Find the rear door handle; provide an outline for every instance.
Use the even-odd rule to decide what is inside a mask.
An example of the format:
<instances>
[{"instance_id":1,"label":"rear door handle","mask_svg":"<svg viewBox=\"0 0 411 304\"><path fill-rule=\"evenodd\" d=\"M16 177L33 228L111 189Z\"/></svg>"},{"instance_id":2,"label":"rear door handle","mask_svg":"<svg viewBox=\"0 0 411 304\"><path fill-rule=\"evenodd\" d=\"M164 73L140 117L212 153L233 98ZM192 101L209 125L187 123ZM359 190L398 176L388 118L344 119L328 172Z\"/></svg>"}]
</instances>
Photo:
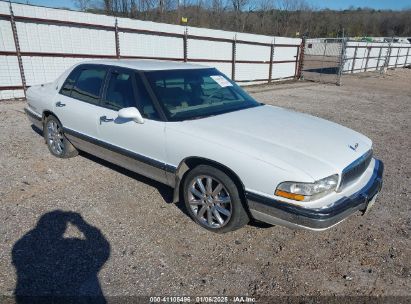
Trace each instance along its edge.
<instances>
[{"instance_id":1,"label":"rear door handle","mask_svg":"<svg viewBox=\"0 0 411 304\"><path fill-rule=\"evenodd\" d=\"M111 122L115 120L112 118L108 118L105 116L101 116L100 119L100 124L103 122Z\"/></svg>"},{"instance_id":2,"label":"rear door handle","mask_svg":"<svg viewBox=\"0 0 411 304\"><path fill-rule=\"evenodd\" d=\"M63 103L62 103L59 101L55 104L57 108L58 107L63 107L67 105Z\"/></svg>"}]
</instances>

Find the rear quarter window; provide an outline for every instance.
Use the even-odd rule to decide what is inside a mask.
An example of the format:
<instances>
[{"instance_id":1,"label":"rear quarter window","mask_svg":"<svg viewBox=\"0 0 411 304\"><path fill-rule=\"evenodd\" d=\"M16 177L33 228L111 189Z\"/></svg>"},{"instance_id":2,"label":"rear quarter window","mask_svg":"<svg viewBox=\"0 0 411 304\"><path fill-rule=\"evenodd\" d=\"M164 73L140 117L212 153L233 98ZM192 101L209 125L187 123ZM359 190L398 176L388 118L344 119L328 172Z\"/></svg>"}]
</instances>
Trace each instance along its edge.
<instances>
[{"instance_id":1,"label":"rear quarter window","mask_svg":"<svg viewBox=\"0 0 411 304\"><path fill-rule=\"evenodd\" d=\"M60 94L67 96L71 96L71 92L73 88L77 78L80 71L81 70L77 68L73 70L66 79L62 87L61 86Z\"/></svg>"}]
</instances>

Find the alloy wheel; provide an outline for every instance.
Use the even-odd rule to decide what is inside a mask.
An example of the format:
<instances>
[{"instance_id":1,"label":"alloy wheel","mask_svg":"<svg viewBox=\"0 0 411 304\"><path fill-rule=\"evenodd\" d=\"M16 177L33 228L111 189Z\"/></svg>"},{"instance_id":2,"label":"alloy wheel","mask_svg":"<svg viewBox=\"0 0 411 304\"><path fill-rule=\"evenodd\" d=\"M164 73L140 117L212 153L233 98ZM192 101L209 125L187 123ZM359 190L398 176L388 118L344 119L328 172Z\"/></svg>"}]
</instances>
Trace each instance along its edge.
<instances>
[{"instance_id":1,"label":"alloy wheel","mask_svg":"<svg viewBox=\"0 0 411 304\"><path fill-rule=\"evenodd\" d=\"M230 195L223 184L215 178L205 175L195 177L192 181L191 181L187 190L188 192L188 199L191 210L197 219L199 221L210 228L220 228L226 225L230 220L232 212L232 204Z\"/></svg>"},{"instance_id":2,"label":"alloy wheel","mask_svg":"<svg viewBox=\"0 0 411 304\"><path fill-rule=\"evenodd\" d=\"M47 124L47 138L48 144L52 151L57 155L62 155L64 151L64 143L63 139L64 139L62 131L59 125L56 121L52 120L49 120Z\"/></svg>"}]
</instances>

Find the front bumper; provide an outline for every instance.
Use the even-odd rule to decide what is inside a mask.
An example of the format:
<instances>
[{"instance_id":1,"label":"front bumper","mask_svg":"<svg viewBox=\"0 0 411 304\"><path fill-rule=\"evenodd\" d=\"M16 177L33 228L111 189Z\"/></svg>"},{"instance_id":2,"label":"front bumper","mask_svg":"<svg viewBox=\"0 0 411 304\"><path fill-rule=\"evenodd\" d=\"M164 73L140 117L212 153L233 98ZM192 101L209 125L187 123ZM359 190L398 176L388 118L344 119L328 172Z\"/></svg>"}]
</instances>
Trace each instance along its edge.
<instances>
[{"instance_id":1,"label":"front bumper","mask_svg":"<svg viewBox=\"0 0 411 304\"><path fill-rule=\"evenodd\" d=\"M384 168L382 161L375 159L375 164L372 176L365 186L358 191L348 197L344 197L336 201L328 207L324 208L305 208L283 202L254 193L247 191L246 195L250 212L255 219L272 224L291 227L304 228L312 230L324 230L331 227L340 222L352 214L357 211L365 211L369 203L381 189L382 185L382 176Z\"/></svg>"}]
</instances>

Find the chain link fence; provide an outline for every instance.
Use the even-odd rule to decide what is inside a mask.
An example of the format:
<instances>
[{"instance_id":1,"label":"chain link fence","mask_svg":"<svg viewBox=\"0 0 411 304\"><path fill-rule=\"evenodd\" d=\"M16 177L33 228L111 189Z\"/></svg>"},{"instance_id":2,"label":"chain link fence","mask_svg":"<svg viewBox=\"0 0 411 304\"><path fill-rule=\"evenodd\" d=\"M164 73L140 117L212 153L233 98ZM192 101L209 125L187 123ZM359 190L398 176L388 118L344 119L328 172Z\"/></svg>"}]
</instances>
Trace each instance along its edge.
<instances>
[{"instance_id":1,"label":"chain link fence","mask_svg":"<svg viewBox=\"0 0 411 304\"><path fill-rule=\"evenodd\" d=\"M316 39L303 39L299 66L301 79L317 82L341 85L341 75L365 72L377 72L384 74L387 69L406 67L411 67L411 45L406 43L378 42L352 41L346 38L320 38Z\"/></svg>"},{"instance_id":2,"label":"chain link fence","mask_svg":"<svg viewBox=\"0 0 411 304\"><path fill-rule=\"evenodd\" d=\"M324 83L330 83L340 85L341 81L341 77L345 51L345 46L346 42L344 38L321 38L317 39L304 39L304 59L302 69L302 78L306 80Z\"/></svg>"}]
</instances>

